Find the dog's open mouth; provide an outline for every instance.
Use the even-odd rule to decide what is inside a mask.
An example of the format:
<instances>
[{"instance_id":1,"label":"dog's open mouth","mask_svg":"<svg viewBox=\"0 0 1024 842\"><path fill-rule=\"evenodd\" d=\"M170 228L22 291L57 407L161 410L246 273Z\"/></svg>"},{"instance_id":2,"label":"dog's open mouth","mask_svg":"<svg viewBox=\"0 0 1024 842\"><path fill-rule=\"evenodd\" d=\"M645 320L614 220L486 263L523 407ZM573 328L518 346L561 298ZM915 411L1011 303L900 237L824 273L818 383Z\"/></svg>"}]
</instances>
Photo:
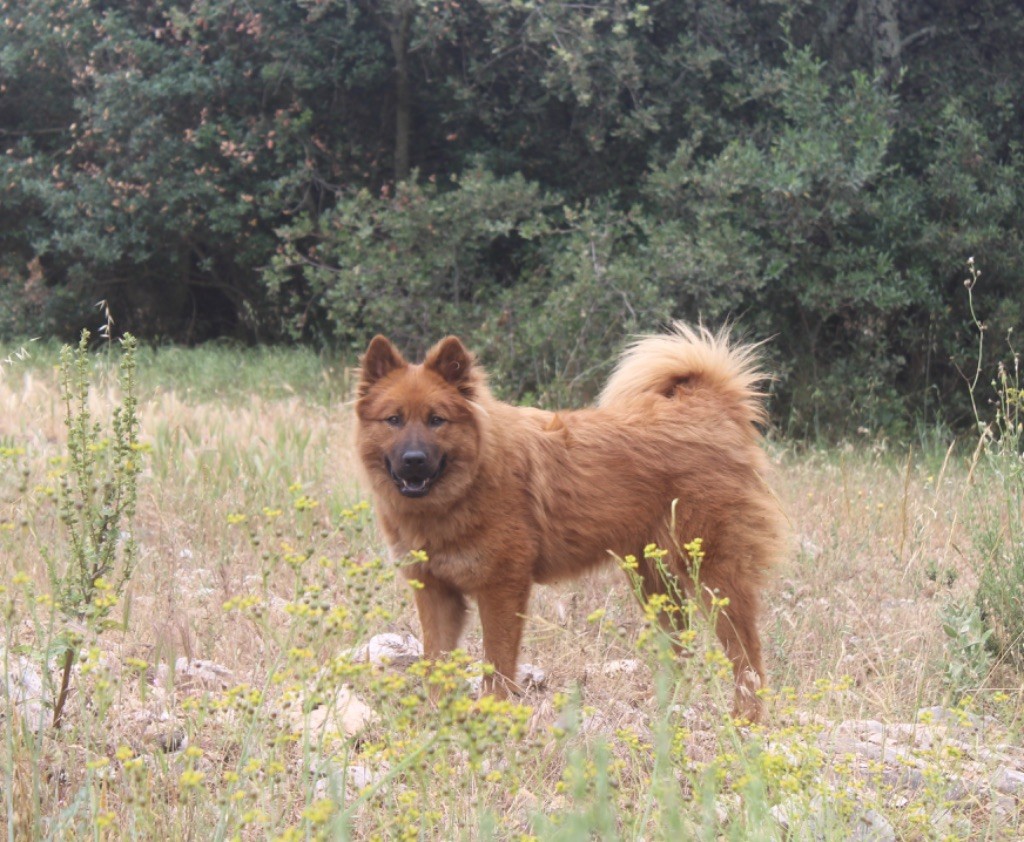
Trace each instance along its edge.
<instances>
[{"instance_id":1,"label":"dog's open mouth","mask_svg":"<svg viewBox=\"0 0 1024 842\"><path fill-rule=\"evenodd\" d=\"M403 474L395 471L390 460L385 456L385 465L390 476L403 496L414 498L425 496L436 481L440 478L447 466L447 456L443 456L435 471L429 474L423 474L422 468L415 470L407 470Z\"/></svg>"}]
</instances>

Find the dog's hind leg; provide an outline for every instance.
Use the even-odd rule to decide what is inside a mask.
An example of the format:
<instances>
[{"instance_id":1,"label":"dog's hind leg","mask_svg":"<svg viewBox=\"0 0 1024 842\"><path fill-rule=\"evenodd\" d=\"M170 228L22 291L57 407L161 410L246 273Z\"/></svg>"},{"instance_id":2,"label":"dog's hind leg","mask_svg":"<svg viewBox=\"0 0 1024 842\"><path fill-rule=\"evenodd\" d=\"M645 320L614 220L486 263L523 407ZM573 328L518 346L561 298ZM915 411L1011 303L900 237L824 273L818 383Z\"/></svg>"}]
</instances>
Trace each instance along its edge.
<instances>
[{"instance_id":1,"label":"dog's hind leg","mask_svg":"<svg viewBox=\"0 0 1024 842\"><path fill-rule=\"evenodd\" d=\"M509 695L510 690L516 688L516 671L520 644L530 592L530 581L523 583L504 582L476 594L481 620L485 655L494 667L495 674L485 677L483 686L484 692L503 698Z\"/></svg>"},{"instance_id":2,"label":"dog's hind leg","mask_svg":"<svg viewBox=\"0 0 1024 842\"><path fill-rule=\"evenodd\" d=\"M732 663L735 683L734 714L754 722L758 721L762 713L763 703L757 692L765 684L760 639L756 625L760 610L759 594L751 584L738 577L727 576L712 563L701 568L700 584L705 604L715 617L715 631ZM729 600L724 606L712 606L712 596Z\"/></svg>"},{"instance_id":3,"label":"dog's hind leg","mask_svg":"<svg viewBox=\"0 0 1024 842\"><path fill-rule=\"evenodd\" d=\"M665 595L670 598L658 613L658 620L665 633L671 637L673 647L679 656L686 657L692 654L691 648L680 643L680 633L690 628L690 615L684 610L683 601L692 596L693 585L688 578L680 579L672 570L677 564L660 564L653 559L645 557L642 552L636 556L638 561L635 573L639 581L640 591L638 595L642 605L650 603L652 597ZM635 588L636 582L630 573L630 584Z\"/></svg>"}]
</instances>

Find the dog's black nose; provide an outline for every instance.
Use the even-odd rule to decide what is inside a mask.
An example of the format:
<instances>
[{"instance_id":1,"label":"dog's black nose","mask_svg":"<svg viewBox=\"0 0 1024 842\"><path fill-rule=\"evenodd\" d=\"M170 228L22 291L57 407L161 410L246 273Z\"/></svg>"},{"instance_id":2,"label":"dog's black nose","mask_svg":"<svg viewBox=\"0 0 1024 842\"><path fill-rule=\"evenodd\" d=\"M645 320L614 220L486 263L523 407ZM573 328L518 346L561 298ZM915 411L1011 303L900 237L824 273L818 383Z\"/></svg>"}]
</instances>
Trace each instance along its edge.
<instances>
[{"instance_id":1,"label":"dog's black nose","mask_svg":"<svg viewBox=\"0 0 1024 842\"><path fill-rule=\"evenodd\" d=\"M402 454L402 467L406 469L421 468L425 466L427 461L427 456L423 451L417 450L409 450Z\"/></svg>"}]
</instances>

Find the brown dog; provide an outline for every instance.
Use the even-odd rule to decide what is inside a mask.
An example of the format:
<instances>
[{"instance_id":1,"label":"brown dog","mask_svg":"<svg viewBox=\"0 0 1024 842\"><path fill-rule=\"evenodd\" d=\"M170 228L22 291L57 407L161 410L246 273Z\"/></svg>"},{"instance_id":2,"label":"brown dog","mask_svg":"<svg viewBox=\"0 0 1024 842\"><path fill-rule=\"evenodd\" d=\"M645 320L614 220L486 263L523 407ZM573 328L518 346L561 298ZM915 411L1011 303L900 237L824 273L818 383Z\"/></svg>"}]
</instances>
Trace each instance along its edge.
<instances>
[{"instance_id":1,"label":"brown dog","mask_svg":"<svg viewBox=\"0 0 1024 842\"><path fill-rule=\"evenodd\" d=\"M485 654L497 670L486 688L502 695L515 676L520 641L531 585L577 576L617 555L636 555L645 595L666 592L666 582L641 550L652 541L669 552L665 559L684 591L693 592L688 557L678 548L699 536L705 553L698 576L706 605L714 593L729 600L717 617L716 631L735 670L737 712L756 721L762 706L755 692L765 681L757 626L760 589L783 544L782 515L765 481L768 466L757 425L765 420L756 347L730 344L728 335L677 323L672 333L641 338L625 352L595 408L555 413L509 405L492 397L484 373L458 339L448 336L432 348L421 365L407 363L387 338L375 336L364 355L357 401L357 446L373 492L380 526L396 558L422 549L429 560L404 567L407 576L422 583L415 595L427 657L434 658L456 647L467 615L467 595L477 600L481 619Z\"/></svg>"}]
</instances>

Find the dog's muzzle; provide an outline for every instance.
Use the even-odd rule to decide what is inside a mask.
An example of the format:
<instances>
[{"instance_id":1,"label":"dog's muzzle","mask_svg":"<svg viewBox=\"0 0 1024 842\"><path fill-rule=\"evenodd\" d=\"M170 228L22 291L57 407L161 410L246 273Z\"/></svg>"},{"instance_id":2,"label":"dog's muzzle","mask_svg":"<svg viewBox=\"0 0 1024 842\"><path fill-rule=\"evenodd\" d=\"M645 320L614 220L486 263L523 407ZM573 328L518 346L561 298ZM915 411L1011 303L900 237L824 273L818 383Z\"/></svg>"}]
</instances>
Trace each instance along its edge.
<instances>
[{"instance_id":1,"label":"dog's muzzle","mask_svg":"<svg viewBox=\"0 0 1024 842\"><path fill-rule=\"evenodd\" d=\"M396 467L389 458L385 456L385 466L390 476L403 496L414 498L425 496L447 467L447 456L442 456L439 462L433 463L422 450L410 450L403 453Z\"/></svg>"}]
</instances>

